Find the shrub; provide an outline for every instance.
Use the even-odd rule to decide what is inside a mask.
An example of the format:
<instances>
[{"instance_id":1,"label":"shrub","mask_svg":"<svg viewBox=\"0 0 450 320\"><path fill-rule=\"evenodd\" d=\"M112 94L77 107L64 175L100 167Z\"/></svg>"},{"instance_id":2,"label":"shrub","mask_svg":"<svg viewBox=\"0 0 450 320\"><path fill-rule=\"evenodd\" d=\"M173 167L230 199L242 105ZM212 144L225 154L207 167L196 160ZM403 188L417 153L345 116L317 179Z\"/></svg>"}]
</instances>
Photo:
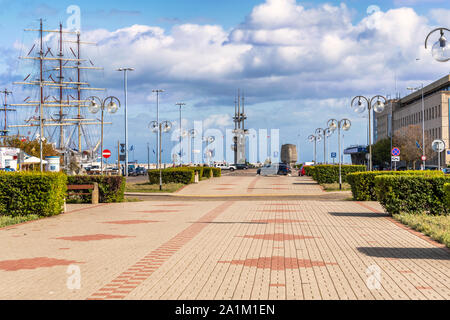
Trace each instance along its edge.
<instances>
[{"instance_id":1,"label":"shrub","mask_svg":"<svg viewBox=\"0 0 450 320\"><path fill-rule=\"evenodd\" d=\"M19 216L30 215L35 214L41 216L50 216L62 213L66 193L67 175L60 173L20 172L0 172L0 215Z\"/></svg>"},{"instance_id":2,"label":"shrub","mask_svg":"<svg viewBox=\"0 0 450 320\"><path fill-rule=\"evenodd\" d=\"M339 165L315 165L313 172L313 179L317 181L319 184L328 183L339 183ZM366 167L363 165L342 165L341 170L342 182L347 182L346 176L350 173L360 171L365 171Z\"/></svg>"},{"instance_id":3,"label":"shrub","mask_svg":"<svg viewBox=\"0 0 450 320\"><path fill-rule=\"evenodd\" d=\"M213 177L213 171L211 167L203 167L203 173L202 177L210 178Z\"/></svg>"},{"instance_id":4,"label":"shrub","mask_svg":"<svg viewBox=\"0 0 450 320\"><path fill-rule=\"evenodd\" d=\"M211 168L213 172L213 176L216 177L221 177L221 168L219 168L211 167Z\"/></svg>"},{"instance_id":5,"label":"shrub","mask_svg":"<svg viewBox=\"0 0 450 320\"><path fill-rule=\"evenodd\" d=\"M305 171L305 175L313 177L311 176L313 176L313 172L315 168L314 166L306 166L304 167Z\"/></svg>"},{"instance_id":6,"label":"shrub","mask_svg":"<svg viewBox=\"0 0 450 320\"><path fill-rule=\"evenodd\" d=\"M347 175L347 181L351 186L353 196L353 200L358 201L376 201L377 197L375 191L375 184L374 180L376 176L383 175L423 175L428 176L443 175L443 171L420 171L418 170L414 171L383 171L361 172L351 173Z\"/></svg>"},{"instance_id":7,"label":"shrub","mask_svg":"<svg viewBox=\"0 0 450 320\"><path fill-rule=\"evenodd\" d=\"M162 181L164 184L171 183L176 183L189 184L194 182L195 175L195 171L189 168L185 167L178 168L170 168L161 170L162 176ZM156 170L148 170L148 175L150 184L159 184L160 178L160 172L157 168Z\"/></svg>"},{"instance_id":8,"label":"shrub","mask_svg":"<svg viewBox=\"0 0 450 320\"><path fill-rule=\"evenodd\" d=\"M74 185L78 185L91 184L97 181L99 190L99 203L105 203L122 202L124 199L124 194L126 183L126 179L122 176L80 175L74 176L68 176L68 184ZM88 195L81 195L77 196L77 200L69 199L68 202L75 202L90 203L92 197ZM70 192L78 192L74 190ZM86 191L81 190L82 193Z\"/></svg>"},{"instance_id":9,"label":"shrub","mask_svg":"<svg viewBox=\"0 0 450 320\"><path fill-rule=\"evenodd\" d=\"M447 183L445 184L444 185L445 199L445 203L447 207L450 207L450 183Z\"/></svg>"},{"instance_id":10,"label":"shrub","mask_svg":"<svg viewBox=\"0 0 450 320\"><path fill-rule=\"evenodd\" d=\"M442 175L429 176L417 175L379 175L375 177L375 190L378 200L388 213L393 214L397 214L402 212L411 213L447 214L448 210L445 201L444 183L450 183L450 177Z\"/></svg>"}]
</instances>

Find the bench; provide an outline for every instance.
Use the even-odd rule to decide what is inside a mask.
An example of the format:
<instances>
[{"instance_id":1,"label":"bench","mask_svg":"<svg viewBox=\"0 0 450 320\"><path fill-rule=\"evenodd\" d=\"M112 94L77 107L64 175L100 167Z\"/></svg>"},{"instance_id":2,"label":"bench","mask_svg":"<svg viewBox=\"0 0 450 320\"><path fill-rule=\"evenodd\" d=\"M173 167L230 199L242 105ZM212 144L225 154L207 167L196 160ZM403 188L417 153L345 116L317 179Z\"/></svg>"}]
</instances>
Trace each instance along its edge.
<instances>
[{"instance_id":1,"label":"bench","mask_svg":"<svg viewBox=\"0 0 450 320\"><path fill-rule=\"evenodd\" d=\"M99 183L95 182L93 184L79 185L67 185L67 190L92 190L92 194L91 192L84 193L76 192L68 192L67 195L92 195L91 203L94 204L98 204L99 202L99 193L98 184Z\"/></svg>"}]
</instances>

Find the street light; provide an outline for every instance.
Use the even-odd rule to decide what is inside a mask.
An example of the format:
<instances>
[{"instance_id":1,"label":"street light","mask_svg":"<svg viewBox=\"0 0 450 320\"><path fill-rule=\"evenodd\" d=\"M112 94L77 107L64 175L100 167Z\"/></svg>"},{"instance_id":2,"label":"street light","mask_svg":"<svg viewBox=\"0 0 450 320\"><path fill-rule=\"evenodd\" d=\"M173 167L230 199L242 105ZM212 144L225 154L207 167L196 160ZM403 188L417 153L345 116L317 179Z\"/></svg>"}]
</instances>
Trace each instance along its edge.
<instances>
[{"instance_id":1,"label":"street light","mask_svg":"<svg viewBox=\"0 0 450 320\"><path fill-rule=\"evenodd\" d=\"M207 146L215 141L215 137L213 136L209 136L207 137L203 137L202 140L206 145L205 147L207 147ZM206 155L208 163L209 166L210 162L210 158L212 155L212 151L210 150L206 150L204 151L206 152L202 153L202 158L203 156L203 154ZM203 163L203 158L202 160ZM203 146L202 147L203 149Z\"/></svg>"},{"instance_id":2,"label":"street light","mask_svg":"<svg viewBox=\"0 0 450 320\"><path fill-rule=\"evenodd\" d=\"M128 174L128 129L127 108L127 72L129 71L133 71L136 69L132 68L127 68L123 67L125 68L118 68L116 71L124 72L124 89L125 109L125 175L127 178ZM118 168L120 168L120 165L118 165Z\"/></svg>"},{"instance_id":3,"label":"street light","mask_svg":"<svg viewBox=\"0 0 450 320\"><path fill-rule=\"evenodd\" d=\"M159 137L157 134L157 138L159 141L159 153L158 151L159 156L159 160L158 165L160 173L160 185L159 189L162 190L162 170L161 166L162 140L162 135L163 131L165 133L170 132L170 131L172 127L172 123L169 121L164 121L160 123L156 121L151 121L148 126L151 130L151 131L155 133L159 133Z\"/></svg>"},{"instance_id":4,"label":"street light","mask_svg":"<svg viewBox=\"0 0 450 320\"><path fill-rule=\"evenodd\" d=\"M181 112L182 106L184 106L187 104L183 103L177 103L175 104L179 106L179 142L180 146L179 159L180 165L181 167L182 155L182 119Z\"/></svg>"},{"instance_id":5,"label":"street light","mask_svg":"<svg viewBox=\"0 0 450 320\"><path fill-rule=\"evenodd\" d=\"M416 91L420 89L421 89L422 93L422 157L423 165L422 170L425 170L425 135L424 122L425 124L424 115L424 87L422 82L421 87L411 88L413 87L408 87L407 90Z\"/></svg>"},{"instance_id":6,"label":"street light","mask_svg":"<svg viewBox=\"0 0 450 320\"><path fill-rule=\"evenodd\" d=\"M342 189L342 185L341 162L342 162L341 157L341 149L340 136L341 138L340 130L348 131L350 129L351 125L351 121L345 118L338 121L335 119L330 119L327 123L329 129L334 132L337 128L338 130L338 137L339 167L339 186L340 190Z\"/></svg>"},{"instance_id":7,"label":"street light","mask_svg":"<svg viewBox=\"0 0 450 320\"><path fill-rule=\"evenodd\" d=\"M120 106L120 100L112 95L108 97L103 100L96 96L91 96L86 100L90 102L88 106L88 111L95 115L101 109L101 173L103 176L103 137L104 115L104 111L106 107L108 113L112 114L116 113Z\"/></svg>"},{"instance_id":8,"label":"street light","mask_svg":"<svg viewBox=\"0 0 450 320\"><path fill-rule=\"evenodd\" d=\"M326 139L332 135L333 131L328 128L317 128L315 132L317 136L323 137L324 141L324 161L325 165L327 163L326 152Z\"/></svg>"},{"instance_id":9,"label":"street light","mask_svg":"<svg viewBox=\"0 0 450 320\"><path fill-rule=\"evenodd\" d=\"M190 148L191 152L190 153L192 156L192 162L190 163L194 164L194 148L193 150L194 144L194 140L197 135L197 130L193 129L192 129L188 131L188 135L190 138L189 140L190 144Z\"/></svg>"},{"instance_id":10,"label":"street light","mask_svg":"<svg viewBox=\"0 0 450 320\"><path fill-rule=\"evenodd\" d=\"M385 97L380 95L376 95L370 99L363 96L357 96L353 98L351 102L351 106L355 112L360 113L364 112L367 107L368 113L369 147L369 171L372 171L372 150L371 117L371 110L373 109L376 113L380 113L384 111L386 101L388 100ZM363 99L367 103L363 105ZM375 98L376 100L375 105L374 102Z\"/></svg>"},{"instance_id":11,"label":"street light","mask_svg":"<svg viewBox=\"0 0 450 320\"><path fill-rule=\"evenodd\" d=\"M322 139L320 135L311 135L308 137L308 141L310 142L314 142L314 164L316 164L316 151L317 145L316 147L317 141L321 141L321 139Z\"/></svg>"},{"instance_id":12,"label":"street light","mask_svg":"<svg viewBox=\"0 0 450 320\"><path fill-rule=\"evenodd\" d=\"M152 90L152 92L156 93L157 110L157 114L156 123L159 123L159 93L161 93L165 91L160 89L154 89L156 90ZM159 149L158 146L158 135L156 138L156 143L157 149ZM157 164L159 167L160 160L161 159L157 159ZM158 129L158 126L157 127ZM157 156L158 158L158 155Z\"/></svg>"},{"instance_id":13,"label":"street light","mask_svg":"<svg viewBox=\"0 0 450 320\"><path fill-rule=\"evenodd\" d=\"M433 44L431 52L434 59L440 62L445 62L450 60L450 47L447 40L444 35L444 30L450 32L450 30L446 28L441 27L433 30L428 34L425 40L425 49L427 49L427 43L429 38L431 34L437 31L440 31L440 36L438 40Z\"/></svg>"}]
</instances>

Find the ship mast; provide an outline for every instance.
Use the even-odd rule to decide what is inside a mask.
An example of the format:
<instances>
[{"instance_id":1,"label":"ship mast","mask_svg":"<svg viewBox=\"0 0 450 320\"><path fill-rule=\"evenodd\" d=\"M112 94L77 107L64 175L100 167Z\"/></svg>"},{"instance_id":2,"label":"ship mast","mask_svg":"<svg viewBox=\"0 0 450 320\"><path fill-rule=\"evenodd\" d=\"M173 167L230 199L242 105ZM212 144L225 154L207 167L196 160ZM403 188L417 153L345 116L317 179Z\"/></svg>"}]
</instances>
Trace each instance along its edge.
<instances>
[{"instance_id":1,"label":"ship mast","mask_svg":"<svg viewBox=\"0 0 450 320\"><path fill-rule=\"evenodd\" d=\"M82 62L87 61L81 58L81 44L94 44L96 43L80 42L80 32L64 31L61 22L58 30L44 30L41 18L39 29L27 29L24 31L37 31L39 35L38 46L39 51L37 56L30 56L36 45L33 45L27 56L19 58L26 59L39 60L39 75L38 79L30 79L31 73L22 81L13 83L20 85L40 86L38 101L33 101L26 98L23 103L17 104L10 104L10 106L31 107L35 107L37 112L39 109L39 117L33 117L27 120L25 125L11 125L7 127L39 127L41 144L44 137L44 127L59 126L59 139L58 148L60 152L64 152L69 144L73 131L65 142L65 126L75 126L78 132L78 152L81 153L82 149L82 137L84 133L83 125L101 125L100 121L93 119L86 119L82 113L83 107L87 107L88 100L82 100L82 90L87 90L104 91L104 88L91 88L87 82L82 82L81 77L81 69L93 69L102 70L102 68L94 67L92 62L89 60L92 66L82 66ZM50 47L44 52L44 33L58 33L58 52L57 57L53 57ZM76 43L76 53L70 48L74 58L68 58L64 56L63 42ZM55 114L56 119L44 119L44 113L45 108L59 108L59 113ZM76 69L77 76L76 81L64 76L64 70L68 69ZM47 101L51 94L43 91L46 89L58 89L59 93L59 99L53 97L54 101ZM64 101L64 90L77 90L76 101L74 97L70 100L71 95L67 94L67 101ZM57 82L50 73L49 79L45 79L45 72L58 71ZM63 34L76 35L76 40L63 40ZM76 115L67 117L70 112L65 112L66 108L76 108ZM45 62L58 62L47 70ZM74 62L74 65L66 65L70 62ZM43 155L41 146L41 161ZM104 124L112 124L109 122L104 122ZM86 145L88 143L86 136Z\"/></svg>"},{"instance_id":2,"label":"ship mast","mask_svg":"<svg viewBox=\"0 0 450 320\"><path fill-rule=\"evenodd\" d=\"M8 108L8 106L7 99L8 95L12 94L12 92L7 90L6 88L2 91L0 91L0 93L4 95L4 101L3 110L2 110L4 113L4 125L2 130L0 130L0 136L6 137L7 136L9 131L7 128L7 116L8 112L17 110Z\"/></svg>"}]
</instances>

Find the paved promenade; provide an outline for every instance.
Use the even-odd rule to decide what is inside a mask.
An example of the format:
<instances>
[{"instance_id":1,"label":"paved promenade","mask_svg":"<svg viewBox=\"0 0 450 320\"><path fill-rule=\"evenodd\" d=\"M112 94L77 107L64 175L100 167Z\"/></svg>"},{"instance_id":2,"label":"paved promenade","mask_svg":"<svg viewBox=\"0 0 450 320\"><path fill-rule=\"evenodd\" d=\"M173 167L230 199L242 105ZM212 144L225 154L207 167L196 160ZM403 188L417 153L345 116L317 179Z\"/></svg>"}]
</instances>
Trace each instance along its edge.
<instances>
[{"instance_id":1,"label":"paved promenade","mask_svg":"<svg viewBox=\"0 0 450 320\"><path fill-rule=\"evenodd\" d=\"M184 201L177 199L97 205L70 205L69 213L0 230L0 299L450 299L450 254L447 249L395 222L382 213L382 208L375 202L296 200L230 200L225 197L219 201ZM284 193L299 192L311 195L324 192L309 179L294 177L234 177L230 176L187 187L180 192L187 195L223 193Z\"/></svg>"}]
</instances>

